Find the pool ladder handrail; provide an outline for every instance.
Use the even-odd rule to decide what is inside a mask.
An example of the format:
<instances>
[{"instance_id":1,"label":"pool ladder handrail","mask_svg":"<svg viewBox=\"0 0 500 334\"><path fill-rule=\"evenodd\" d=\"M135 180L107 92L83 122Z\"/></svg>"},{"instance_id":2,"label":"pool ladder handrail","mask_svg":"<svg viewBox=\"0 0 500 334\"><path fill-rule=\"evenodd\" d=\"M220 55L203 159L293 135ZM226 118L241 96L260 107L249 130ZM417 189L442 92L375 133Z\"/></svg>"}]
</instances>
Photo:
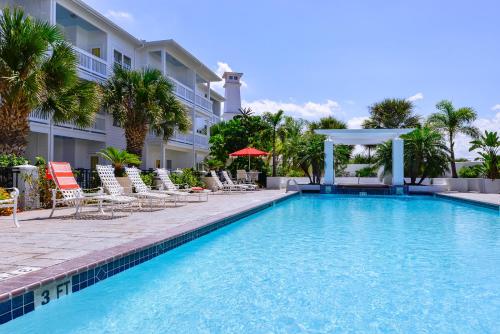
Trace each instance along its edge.
<instances>
[{"instance_id":1,"label":"pool ladder handrail","mask_svg":"<svg viewBox=\"0 0 500 334\"><path fill-rule=\"evenodd\" d=\"M302 195L302 191L298 183L295 179L288 179L286 185L286 193L288 193L290 184L292 180L295 183L297 191Z\"/></svg>"}]
</instances>

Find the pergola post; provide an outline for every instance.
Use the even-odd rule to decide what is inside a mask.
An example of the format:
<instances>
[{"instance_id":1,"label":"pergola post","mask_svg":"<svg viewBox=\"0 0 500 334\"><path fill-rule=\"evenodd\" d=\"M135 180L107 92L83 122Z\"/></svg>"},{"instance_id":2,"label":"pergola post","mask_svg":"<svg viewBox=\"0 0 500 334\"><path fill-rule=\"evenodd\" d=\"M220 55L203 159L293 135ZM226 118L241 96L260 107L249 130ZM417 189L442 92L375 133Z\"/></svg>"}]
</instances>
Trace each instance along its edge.
<instances>
[{"instance_id":1,"label":"pergola post","mask_svg":"<svg viewBox=\"0 0 500 334\"><path fill-rule=\"evenodd\" d=\"M397 186L404 185L404 143L403 139L399 138L395 138L392 142L392 185Z\"/></svg>"},{"instance_id":2,"label":"pergola post","mask_svg":"<svg viewBox=\"0 0 500 334\"><path fill-rule=\"evenodd\" d=\"M324 184L331 185L333 185L335 180L334 165L334 143L332 139L331 138L327 138L324 142L325 165L324 180Z\"/></svg>"}]
</instances>

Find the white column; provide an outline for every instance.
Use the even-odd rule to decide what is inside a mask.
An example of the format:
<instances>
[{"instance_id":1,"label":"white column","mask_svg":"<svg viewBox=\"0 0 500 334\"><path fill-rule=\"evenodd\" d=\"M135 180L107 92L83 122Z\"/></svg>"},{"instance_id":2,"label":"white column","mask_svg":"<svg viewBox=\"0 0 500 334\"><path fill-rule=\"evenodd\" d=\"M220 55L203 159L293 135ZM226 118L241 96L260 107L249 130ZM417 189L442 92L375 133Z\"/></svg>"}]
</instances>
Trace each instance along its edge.
<instances>
[{"instance_id":1,"label":"white column","mask_svg":"<svg viewBox=\"0 0 500 334\"><path fill-rule=\"evenodd\" d=\"M397 138L392 140L392 185L404 185L404 142L402 138Z\"/></svg>"},{"instance_id":2,"label":"white column","mask_svg":"<svg viewBox=\"0 0 500 334\"><path fill-rule=\"evenodd\" d=\"M161 52L161 61L162 67L161 67L163 75L165 76L167 75L166 66L166 54L165 49L163 49L159 52Z\"/></svg>"},{"instance_id":3,"label":"white column","mask_svg":"<svg viewBox=\"0 0 500 334\"><path fill-rule=\"evenodd\" d=\"M52 115L51 114L49 117L49 130L47 136L48 136L48 140L47 159L47 163L54 160L54 143L53 126Z\"/></svg>"},{"instance_id":4,"label":"white column","mask_svg":"<svg viewBox=\"0 0 500 334\"><path fill-rule=\"evenodd\" d=\"M334 169L334 144L331 138L327 138L324 142L325 165L324 180L324 184L331 185L335 184L334 183L335 176Z\"/></svg>"},{"instance_id":5,"label":"white column","mask_svg":"<svg viewBox=\"0 0 500 334\"><path fill-rule=\"evenodd\" d=\"M195 147L196 133L196 110L195 112L196 107L197 81L196 83L197 73L198 72L194 71L194 82L193 89L194 97L192 111L192 142L193 140L192 147L192 159L193 163L192 166L195 170L196 168L196 151Z\"/></svg>"},{"instance_id":6,"label":"white column","mask_svg":"<svg viewBox=\"0 0 500 334\"><path fill-rule=\"evenodd\" d=\"M160 145L160 167L162 168L166 168L165 150L165 143L162 139L162 141Z\"/></svg>"}]
</instances>

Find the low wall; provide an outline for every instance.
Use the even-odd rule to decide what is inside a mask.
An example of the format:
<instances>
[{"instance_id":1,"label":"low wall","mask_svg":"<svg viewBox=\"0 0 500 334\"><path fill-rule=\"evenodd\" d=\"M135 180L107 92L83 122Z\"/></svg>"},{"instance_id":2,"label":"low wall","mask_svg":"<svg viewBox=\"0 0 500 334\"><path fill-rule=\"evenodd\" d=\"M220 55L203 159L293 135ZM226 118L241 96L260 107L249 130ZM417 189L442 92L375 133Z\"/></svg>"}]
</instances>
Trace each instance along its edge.
<instances>
[{"instance_id":1,"label":"low wall","mask_svg":"<svg viewBox=\"0 0 500 334\"><path fill-rule=\"evenodd\" d=\"M467 192L494 193L500 193L500 180L493 180L478 178L435 178L431 179L427 179L419 186L410 186L410 192L423 192L427 193L432 192L442 192L446 191ZM267 177L267 189L285 189L288 180L293 179L299 184L309 184L309 179L306 177ZM376 177L365 177L361 178L355 177L338 177L334 179L336 184L381 184L382 182ZM406 183L410 182L410 178L405 178ZM291 184L293 188L294 183Z\"/></svg>"}]
</instances>

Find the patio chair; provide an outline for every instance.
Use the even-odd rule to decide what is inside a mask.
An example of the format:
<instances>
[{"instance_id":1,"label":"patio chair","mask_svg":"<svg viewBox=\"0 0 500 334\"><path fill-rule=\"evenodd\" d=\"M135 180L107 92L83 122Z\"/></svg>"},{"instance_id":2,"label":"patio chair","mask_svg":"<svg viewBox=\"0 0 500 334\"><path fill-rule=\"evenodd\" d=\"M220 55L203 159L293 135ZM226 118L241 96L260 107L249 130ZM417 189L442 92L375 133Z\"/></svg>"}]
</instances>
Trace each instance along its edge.
<instances>
[{"instance_id":1,"label":"patio chair","mask_svg":"<svg viewBox=\"0 0 500 334\"><path fill-rule=\"evenodd\" d=\"M257 189L257 186L253 184L234 184L234 183L228 174L227 171L222 171L222 175L225 180L226 184L232 186L239 187L243 190L246 190L253 191Z\"/></svg>"},{"instance_id":2,"label":"patio chair","mask_svg":"<svg viewBox=\"0 0 500 334\"><path fill-rule=\"evenodd\" d=\"M247 170L237 170L236 179L238 184L239 183L247 183L249 182L248 175L246 171Z\"/></svg>"},{"instance_id":3,"label":"patio chair","mask_svg":"<svg viewBox=\"0 0 500 334\"><path fill-rule=\"evenodd\" d=\"M220 191L225 192L236 192L247 191L243 187L234 185L224 184L221 181L215 172L215 171L211 170L210 173L213 179L215 180L217 189Z\"/></svg>"},{"instance_id":4,"label":"patio chair","mask_svg":"<svg viewBox=\"0 0 500 334\"><path fill-rule=\"evenodd\" d=\"M95 200L98 202L99 212L104 213L102 207L103 201L111 203L111 210L112 218L114 218L114 206L129 204L137 200L131 197L123 196L105 195L102 188L88 189L89 190L97 190L97 192L89 193L84 193L83 189L78 184L75 178L69 163L65 162L49 162L48 166L49 172L55 184L56 188L52 190L52 210L49 217L52 217L57 206L57 204L63 204L75 206L75 216L78 216L82 207L86 201ZM58 198L58 193L61 196Z\"/></svg>"},{"instance_id":5,"label":"patio chair","mask_svg":"<svg viewBox=\"0 0 500 334\"><path fill-rule=\"evenodd\" d=\"M162 202L166 207L166 203L173 200L175 206L177 206L177 196L166 193L168 192L157 190L153 190L145 184L140 175L140 170L134 167L126 167L125 170L127 176L131 182L135 192L133 195L141 199L149 200L151 210L153 206L153 201Z\"/></svg>"},{"instance_id":6,"label":"patio chair","mask_svg":"<svg viewBox=\"0 0 500 334\"><path fill-rule=\"evenodd\" d=\"M208 195L211 190L189 187L189 185L184 189L180 189L178 185L174 184L170 179L168 171L162 168L155 169L155 173L160 181L160 190L162 190L169 194L177 195L181 199L187 200L192 198L196 198L200 201L208 201Z\"/></svg>"},{"instance_id":7,"label":"patio chair","mask_svg":"<svg viewBox=\"0 0 500 334\"><path fill-rule=\"evenodd\" d=\"M9 208L13 210L13 220L16 227L20 227L17 217L17 211L18 203L19 191L17 188L13 187L11 188L2 188L6 191L10 193L9 194L10 198L0 200L0 208L5 209L5 208Z\"/></svg>"}]
</instances>

